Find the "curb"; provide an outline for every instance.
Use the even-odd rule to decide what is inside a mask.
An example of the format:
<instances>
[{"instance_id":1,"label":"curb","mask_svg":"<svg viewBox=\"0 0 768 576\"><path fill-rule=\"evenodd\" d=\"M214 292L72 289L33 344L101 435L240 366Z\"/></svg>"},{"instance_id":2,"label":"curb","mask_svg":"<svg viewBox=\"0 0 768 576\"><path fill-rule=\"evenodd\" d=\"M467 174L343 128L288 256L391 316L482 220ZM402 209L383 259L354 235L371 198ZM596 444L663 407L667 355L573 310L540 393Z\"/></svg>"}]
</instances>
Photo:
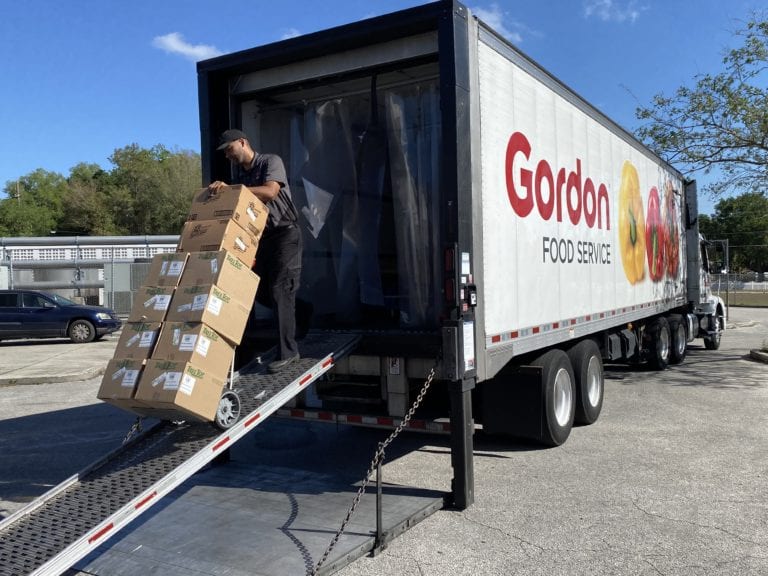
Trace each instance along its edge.
<instances>
[{"instance_id":1,"label":"curb","mask_svg":"<svg viewBox=\"0 0 768 576\"><path fill-rule=\"evenodd\" d=\"M750 350L750 356L752 359L766 363L768 363L768 352L764 352L756 349Z\"/></svg>"},{"instance_id":2,"label":"curb","mask_svg":"<svg viewBox=\"0 0 768 576\"><path fill-rule=\"evenodd\" d=\"M72 382L78 382L104 375L105 367L98 368L89 368L77 373L49 376L32 376L13 378L0 378L0 388L22 385L31 385Z\"/></svg>"}]
</instances>

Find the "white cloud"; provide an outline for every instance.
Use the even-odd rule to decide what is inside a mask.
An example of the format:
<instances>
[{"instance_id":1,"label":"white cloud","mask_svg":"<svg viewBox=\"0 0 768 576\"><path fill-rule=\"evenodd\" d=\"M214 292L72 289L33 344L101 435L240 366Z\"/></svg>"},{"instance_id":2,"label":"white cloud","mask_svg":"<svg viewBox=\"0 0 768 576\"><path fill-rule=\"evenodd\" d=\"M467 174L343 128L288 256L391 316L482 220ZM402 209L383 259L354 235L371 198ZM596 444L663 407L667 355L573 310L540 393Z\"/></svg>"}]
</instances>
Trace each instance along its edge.
<instances>
[{"instance_id":1,"label":"white cloud","mask_svg":"<svg viewBox=\"0 0 768 576\"><path fill-rule=\"evenodd\" d=\"M621 1L613 0L585 0L583 4L585 17L589 18L594 16L603 21L608 21L623 22L627 21L634 23L640 16L641 12L647 9L639 5L636 0Z\"/></svg>"},{"instance_id":2,"label":"white cloud","mask_svg":"<svg viewBox=\"0 0 768 576\"><path fill-rule=\"evenodd\" d=\"M507 27L506 20L506 15L500 8L498 4L492 3L489 8L477 7L471 8L472 13L508 40L514 43L520 43L524 40L519 32L511 30ZM515 28L520 28L518 24L512 22L511 25Z\"/></svg>"},{"instance_id":3,"label":"white cloud","mask_svg":"<svg viewBox=\"0 0 768 576\"><path fill-rule=\"evenodd\" d=\"M294 28L290 28L288 29L284 29L282 32L280 40L285 40L297 37L301 35L300 31Z\"/></svg>"},{"instance_id":4,"label":"white cloud","mask_svg":"<svg viewBox=\"0 0 768 576\"><path fill-rule=\"evenodd\" d=\"M172 54L177 54L193 61L203 60L221 55L223 53L213 46L201 44L193 45L186 42L181 34L177 32L173 32L162 36L155 37L152 42L153 46Z\"/></svg>"}]
</instances>

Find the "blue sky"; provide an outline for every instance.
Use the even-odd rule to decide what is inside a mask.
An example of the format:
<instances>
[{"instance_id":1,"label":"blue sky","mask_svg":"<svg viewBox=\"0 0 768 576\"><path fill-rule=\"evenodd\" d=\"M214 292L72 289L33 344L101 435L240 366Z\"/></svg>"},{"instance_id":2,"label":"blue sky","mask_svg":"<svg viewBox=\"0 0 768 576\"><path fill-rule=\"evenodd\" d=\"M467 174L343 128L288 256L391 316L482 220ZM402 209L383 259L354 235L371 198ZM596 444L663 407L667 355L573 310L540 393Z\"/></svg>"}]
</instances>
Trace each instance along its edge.
<instances>
[{"instance_id":1,"label":"blue sky","mask_svg":"<svg viewBox=\"0 0 768 576\"><path fill-rule=\"evenodd\" d=\"M128 2L97 0L0 0L0 188L38 168L66 175L79 162L96 163L109 170L112 151L134 143L146 148L160 143L170 149L200 150L195 61L422 4L416 0L326 0L322 3L294 0L271 2L220 0L132 0ZM526 1L499 0L488 2L465 2L474 14L492 25L537 62L630 131L636 127L635 107L648 104L655 93L672 93L680 84L692 84L695 74L719 71L723 52L734 43L733 33L757 9L764 9L764 0L549 0ZM705 200L699 208L710 213L712 203Z\"/></svg>"}]
</instances>

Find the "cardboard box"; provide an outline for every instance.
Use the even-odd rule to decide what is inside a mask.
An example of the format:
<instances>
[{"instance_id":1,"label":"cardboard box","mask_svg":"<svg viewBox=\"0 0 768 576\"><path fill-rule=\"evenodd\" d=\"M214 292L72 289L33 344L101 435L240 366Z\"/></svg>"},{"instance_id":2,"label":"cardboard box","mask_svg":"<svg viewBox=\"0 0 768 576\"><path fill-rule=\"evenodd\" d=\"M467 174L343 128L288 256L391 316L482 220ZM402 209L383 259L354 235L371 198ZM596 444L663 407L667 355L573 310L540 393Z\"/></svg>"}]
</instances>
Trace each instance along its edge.
<instances>
[{"instance_id":1,"label":"cardboard box","mask_svg":"<svg viewBox=\"0 0 768 576\"><path fill-rule=\"evenodd\" d=\"M177 288L170 306L167 317L168 322L204 323L234 344L240 343L253 303L246 304L239 301L215 285L187 286L182 285Z\"/></svg>"},{"instance_id":2,"label":"cardboard box","mask_svg":"<svg viewBox=\"0 0 768 576\"><path fill-rule=\"evenodd\" d=\"M202 221L188 221L184 224L180 238L178 250L182 252L198 252L226 250L231 252L250 268L256 259L257 243L252 236L248 233L233 220L204 220Z\"/></svg>"},{"instance_id":3,"label":"cardboard box","mask_svg":"<svg viewBox=\"0 0 768 576\"><path fill-rule=\"evenodd\" d=\"M131 311L126 322L162 322L165 318L167 312L174 292L174 287L170 286L155 286L143 285L135 293Z\"/></svg>"},{"instance_id":4,"label":"cardboard box","mask_svg":"<svg viewBox=\"0 0 768 576\"><path fill-rule=\"evenodd\" d=\"M191 252L180 283L185 286L214 284L237 300L246 305L252 306L258 288L259 278L255 273L232 253L223 250L212 252Z\"/></svg>"},{"instance_id":5,"label":"cardboard box","mask_svg":"<svg viewBox=\"0 0 768 576\"><path fill-rule=\"evenodd\" d=\"M161 335L151 359L161 359L191 363L212 373L222 379L226 380L234 355L234 347L222 336L204 323L164 322Z\"/></svg>"},{"instance_id":6,"label":"cardboard box","mask_svg":"<svg viewBox=\"0 0 768 576\"><path fill-rule=\"evenodd\" d=\"M181 278L187 258L187 253L174 252L172 253L161 253L153 256L148 274L144 281L144 285L151 286L176 286Z\"/></svg>"},{"instance_id":7,"label":"cardboard box","mask_svg":"<svg viewBox=\"0 0 768 576\"><path fill-rule=\"evenodd\" d=\"M187 220L192 221L230 219L235 221L244 229L253 236L255 243L259 240L267 224L268 208L246 187L242 185L230 185L219 190L218 194L212 197L209 193L207 188L201 189L195 196Z\"/></svg>"},{"instance_id":8,"label":"cardboard box","mask_svg":"<svg viewBox=\"0 0 768 576\"><path fill-rule=\"evenodd\" d=\"M162 324L161 322L128 322L123 325L120 337L114 351L113 358L132 359L137 359L142 360L150 357L157 342Z\"/></svg>"},{"instance_id":9,"label":"cardboard box","mask_svg":"<svg viewBox=\"0 0 768 576\"><path fill-rule=\"evenodd\" d=\"M144 361L140 359L113 358L107 364L97 396L98 398L123 409L131 410L144 408L143 404L135 399L135 393L140 380L144 365Z\"/></svg>"},{"instance_id":10,"label":"cardboard box","mask_svg":"<svg viewBox=\"0 0 768 576\"><path fill-rule=\"evenodd\" d=\"M210 372L187 362L177 362L160 359L149 359L142 373L134 399L151 409L144 414L174 420L176 412L180 414L181 418L190 416L197 419L208 421L214 420L225 381Z\"/></svg>"}]
</instances>

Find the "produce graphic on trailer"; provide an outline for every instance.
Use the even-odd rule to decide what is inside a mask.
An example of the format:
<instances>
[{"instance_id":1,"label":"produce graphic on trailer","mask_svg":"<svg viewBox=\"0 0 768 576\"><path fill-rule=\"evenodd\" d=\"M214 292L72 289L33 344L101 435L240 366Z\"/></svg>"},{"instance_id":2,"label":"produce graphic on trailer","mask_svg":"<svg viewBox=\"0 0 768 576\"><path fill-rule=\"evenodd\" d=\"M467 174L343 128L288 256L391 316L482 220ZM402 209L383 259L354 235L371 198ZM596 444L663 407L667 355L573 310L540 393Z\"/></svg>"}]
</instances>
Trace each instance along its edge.
<instances>
[{"instance_id":1,"label":"produce graphic on trailer","mask_svg":"<svg viewBox=\"0 0 768 576\"><path fill-rule=\"evenodd\" d=\"M670 280L678 280L679 264L680 238L678 215L675 197L679 194L668 179L665 183L663 209L657 186L651 186L648 195L646 216L643 212L643 204L637 170L630 161L626 161L623 166L619 200L619 240L624 271L630 284L641 282L645 276L645 261L647 260L649 279L655 283L661 282L665 276Z\"/></svg>"}]
</instances>

